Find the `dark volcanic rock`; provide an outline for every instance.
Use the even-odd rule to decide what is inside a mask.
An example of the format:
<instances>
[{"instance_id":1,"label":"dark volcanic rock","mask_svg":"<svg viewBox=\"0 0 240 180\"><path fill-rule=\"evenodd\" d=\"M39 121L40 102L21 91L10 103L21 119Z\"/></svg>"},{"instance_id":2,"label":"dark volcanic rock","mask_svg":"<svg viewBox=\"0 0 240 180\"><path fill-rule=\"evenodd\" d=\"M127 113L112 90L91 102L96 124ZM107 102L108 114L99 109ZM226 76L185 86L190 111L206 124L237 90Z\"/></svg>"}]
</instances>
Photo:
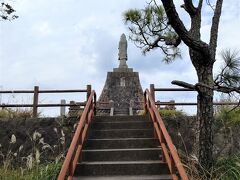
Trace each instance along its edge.
<instances>
[{"instance_id":1,"label":"dark volcanic rock","mask_svg":"<svg viewBox=\"0 0 240 180\"><path fill-rule=\"evenodd\" d=\"M34 152L34 148L38 148L41 154L42 154L42 158L47 159L53 157L57 154L61 153L65 153L67 148L69 145L74 131L73 127L76 120L72 120L59 118L32 118L30 119L0 119L0 142L1 146L0 151L5 155L11 150L12 153L18 152L20 146L22 145L23 149L21 152L21 157L25 157ZM12 134L14 134L16 138L16 143L10 143ZM43 149L45 143L50 145L51 148ZM35 132L35 138L33 137ZM0 157L0 162L2 159Z\"/></svg>"}]
</instances>

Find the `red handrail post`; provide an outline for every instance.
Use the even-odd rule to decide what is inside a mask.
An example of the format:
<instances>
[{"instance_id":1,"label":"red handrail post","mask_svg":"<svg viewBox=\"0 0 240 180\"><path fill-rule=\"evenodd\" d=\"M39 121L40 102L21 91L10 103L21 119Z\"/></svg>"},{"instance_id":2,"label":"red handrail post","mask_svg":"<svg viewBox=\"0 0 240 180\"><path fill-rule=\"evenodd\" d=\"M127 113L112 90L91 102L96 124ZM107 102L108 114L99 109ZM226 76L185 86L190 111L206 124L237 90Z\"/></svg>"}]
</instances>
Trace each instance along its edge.
<instances>
[{"instance_id":1,"label":"red handrail post","mask_svg":"<svg viewBox=\"0 0 240 180\"><path fill-rule=\"evenodd\" d=\"M96 107L97 103L96 105L97 101L97 98L95 93L94 95L94 114L95 116L97 112Z\"/></svg>"},{"instance_id":2,"label":"red handrail post","mask_svg":"<svg viewBox=\"0 0 240 180\"><path fill-rule=\"evenodd\" d=\"M89 125L91 122L90 117L92 120L93 116L94 107L93 100L94 102L95 91L93 90L90 95L87 102L83 112L81 116L71 143L69 148L65 159L60 172L58 176L58 180L65 180L66 176L68 176L67 180L68 179L69 180L73 178L73 175L77 165L77 163L81 154L84 141L86 139L88 132Z\"/></svg>"},{"instance_id":3,"label":"red handrail post","mask_svg":"<svg viewBox=\"0 0 240 180\"><path fill-rule=\"evenodd\" d=\"M150 84L150 93L155 103L155 88L154 84Z\"/></svg>"},{"instance_id":4,"label":"red handrail post","mask_svg":"<svg viewBox=\"0 0 240 180\"><path fill-rule=\"evenodd\" d=\"M37 117L38 109L38 102L39 90L39 86L34 86L34 90L33 101L33 117Z\"/></svg>"}]
</instances>

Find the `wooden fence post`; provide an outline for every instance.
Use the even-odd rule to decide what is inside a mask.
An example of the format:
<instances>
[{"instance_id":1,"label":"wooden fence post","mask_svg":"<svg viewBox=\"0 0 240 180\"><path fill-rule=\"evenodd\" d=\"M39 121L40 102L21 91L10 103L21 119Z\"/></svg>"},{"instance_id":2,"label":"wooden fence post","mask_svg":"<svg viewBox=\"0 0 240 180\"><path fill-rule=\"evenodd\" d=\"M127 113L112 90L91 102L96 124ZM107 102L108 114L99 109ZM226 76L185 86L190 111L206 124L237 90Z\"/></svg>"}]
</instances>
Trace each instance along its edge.
<instances>
[{"instance_id":1,"label":"wooden fence post","mask_svg":"<svg viewBox=\"0 0 240 180\"><path fill-rule=\"evenodd\" d=\"M91 93L91 85L87 85L87 97L86 102L87 102L89 97Z\"/></svg>"},{"instance_id":2,"label":"wooden fence post","mask_svg":"<svg viewBox=\"0 0 240 180\"><path fill-rule=\"evenodd\" d=\"M39 90L39 86L34 86L34 90L33 103L33 116L34 118L37 117L38 111L38 102Z\"/></svg>"},{"instance_id":3,"label":"wooden fence post","mask_svg":"<svg viewBox=\"0 0 240 180\"><path fill-rule=\"evenodd\" d=\"M155 89L154 84L150 84L150 93L155 103Z\"/></svg>"}]
</instances>

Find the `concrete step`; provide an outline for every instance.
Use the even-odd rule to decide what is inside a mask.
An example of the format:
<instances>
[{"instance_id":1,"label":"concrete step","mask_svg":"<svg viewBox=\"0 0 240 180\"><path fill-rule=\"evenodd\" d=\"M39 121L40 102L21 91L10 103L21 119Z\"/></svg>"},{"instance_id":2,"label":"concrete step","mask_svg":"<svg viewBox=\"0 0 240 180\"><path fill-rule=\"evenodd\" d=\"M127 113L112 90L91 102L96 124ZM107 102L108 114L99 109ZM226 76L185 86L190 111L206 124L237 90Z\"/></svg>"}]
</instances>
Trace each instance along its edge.
<instances>
[{"instance_id":1,"label":"concrete step","mask_svg":"<svg viewBox=\"0 0 240 180\"><path fill-rule=\"evenodd\" d=\"M124 176L125 175L121 176L79 176L73 177L73 180L170 180L172 179L170 175L141 175L135 176L137 175L128 176Z\"/></svg>"},{"instance_id":2,"label":"concrete step","mask_svg":"<svg viewBox=\"0 0 240 180\"><path fill-rule=\"evenodd\" d=\"M106 130L109 129L144 129L153 128L153 124L152 123L145 120L145 121L140 120L138 121L124 121L108 122L93 122L91 125L91 129L97 130L97 129L101 130L102 129Z\"/></svg>"},{"instance_id":3,"label":"concrete step","mask_svg":"<svg viewBox=\"0 0 240 180\"><path fill-rule=\"evenodd\" d=\"M75 172L75 176L80 176L78 175L85 176L101 176L108 175L106 176L117 175L152 175L169 174L169 171L167 165L161 161L115 161L111 162L107 161L108 162L101 162L103 161L97 162L98 161L94 162L81 162L83 163L77 165Z\"/></svg>"},{"instance_id":4,"label":"concrete step","mask_svg":"<svg viewBox=\"0 0 240 180\"><path fill-rule=\"evenodd\" d=\"M139 116L136 115L132 116L95 116L93 120L93 122L107 122L122 121L137 121L141 120L150 121L148 117L146 116Z\"/></svg>"},{"instance_id":5,"label":"concrete step","mask_svg":"<svg viewBox=\"0 0 240 180\"><path fill-rule=\"evenodd\" d=\"M161 158L161 148L144 148L138 149L134 148L136 149L103 149L83 150L82 153L82 161L135 161L140 160L138 161L147 160L160 160Z\"/></svg>"},{"instance_id":6,"label":"concrete step","mask_svg":"<svg viewBox=\"0 0 240 180\"><path fill-rule=\"evenodd\" d=\"M100 130L92 130L92 128L89 132L89 138L93 139L96 138L100 139L109 138L152 138L154 134L153 133L153 129L118 129Z\"/></svg>"},{"instance_id":7,"label":"concrete step","mask_svg":"<svg viewBox=\"0 0 240 180\"><path fill-rule=\"evenodd\" d=\"M155 148L159 147L159 144L157 140L152 138L120 138L118 139L88 139L84 146L84 149L121 149L138 148Z\"/></svg>"},{"instance_id":8,"label":"concrete step","mask_svg":"<svg viewBox=\"0 0 240 180\"><path fill-rule=\"evenodd\" d=\"M128 116L129 114L129 109L114 109L114 116Z\"/></svg>"}]
</instances>

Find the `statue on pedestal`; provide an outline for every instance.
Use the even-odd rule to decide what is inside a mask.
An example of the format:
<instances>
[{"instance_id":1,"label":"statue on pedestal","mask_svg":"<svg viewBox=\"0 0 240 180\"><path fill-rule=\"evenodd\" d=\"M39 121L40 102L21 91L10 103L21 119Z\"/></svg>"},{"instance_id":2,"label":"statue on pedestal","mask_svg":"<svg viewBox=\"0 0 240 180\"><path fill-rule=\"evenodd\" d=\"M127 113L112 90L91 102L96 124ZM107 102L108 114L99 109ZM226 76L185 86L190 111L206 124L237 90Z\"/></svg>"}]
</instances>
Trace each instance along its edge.
<instances>
[{"instance_id":1,"label":"statue on pedestal","mask_svg":"<svg viewBox=\"0 0 240 180\"><path fill-rule=\"evenodd\" d=\"M119 56L118 60L120 61L119 68L128 68L127 63L126 65L127 57L127 42L125 34L122 34L120 40L119 45L119 49L118 47L119 51L118 56Z\"/></svg>"}]
</instances>

